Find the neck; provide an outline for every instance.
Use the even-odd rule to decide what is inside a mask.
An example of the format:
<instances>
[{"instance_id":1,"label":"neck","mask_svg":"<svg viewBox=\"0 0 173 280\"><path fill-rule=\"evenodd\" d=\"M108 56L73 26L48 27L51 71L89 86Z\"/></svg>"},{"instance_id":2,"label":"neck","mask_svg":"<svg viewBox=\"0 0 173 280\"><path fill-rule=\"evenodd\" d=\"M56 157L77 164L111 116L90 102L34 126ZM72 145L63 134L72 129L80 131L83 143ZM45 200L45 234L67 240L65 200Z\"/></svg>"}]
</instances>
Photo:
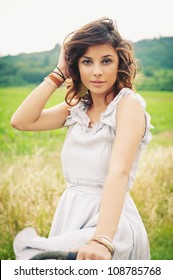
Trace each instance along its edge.
<instances>
[{"instance_id":1,"label":"neck","mask_svg":"<svg viewBox=\"0 0 173 280\"><path fill-rule=\"evenodd\" d=\"M104 110L106 106L107 107L108 104L113 100L114 96L114 94L112 93L108 94L106 98L105 99L106 94L104 95L100 95L92 94L91 92L92 102L93 100L92 108L96 108L102 110L103 108Z\"/></svg>"}]
</instances>

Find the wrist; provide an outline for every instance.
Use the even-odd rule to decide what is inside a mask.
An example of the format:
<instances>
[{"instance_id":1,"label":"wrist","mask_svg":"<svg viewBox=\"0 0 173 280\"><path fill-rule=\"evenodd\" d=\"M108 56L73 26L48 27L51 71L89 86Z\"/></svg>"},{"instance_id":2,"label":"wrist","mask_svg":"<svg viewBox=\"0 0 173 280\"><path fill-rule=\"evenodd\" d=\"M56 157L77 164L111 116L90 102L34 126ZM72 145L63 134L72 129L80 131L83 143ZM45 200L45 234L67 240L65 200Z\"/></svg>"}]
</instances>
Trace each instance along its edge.
<instances>
[{"instance_id":1,"label":"wrist","mask_svg":"<svg viewBox=\"0 0 173 280\"><path fill-rule=\"evenodd\" d=\"M89 243L87 244L95 243L100 244L107 248L113 258L113 256L115 251L115 247L114 244L110 238L106 236L100 235L96 235L98 236L95 236L87 242Z\"/></svg>"},{"instance_id":2,"label":"wrist","mask_svg":"<svg viewBox=\"0 0 173 280\"><path fill-rule=\"evenodd\" d=\"M59 88L64 81L64 78L59 75L54 72L56 71L52 71L48 76L44 78L45 81L52 86L56 88Z\"/></svg>"},{"instance_id":3,"label":"wrist","mask_svg":"<svg viewBox=\"0 0 173 280\"><path fill-rule=\"evenodd\" d=\"M58 73L58 75L60 75L64 80L65 81L68 77L67 73L66 68L62 66L59 64L55 67L54 71Z\"/></svg>"},{"instance_id":4,"label":"wrist","mask_svg":"<svg viewBox=\"0 0 173 280\"><path fill-rule=\"evenodd\" d=\"M57 68L55 68L51 73L55 78L61 82L61 84L65 82L64 81L63 77L60 76L57 70Z\"/></svg>"}]
</instances>

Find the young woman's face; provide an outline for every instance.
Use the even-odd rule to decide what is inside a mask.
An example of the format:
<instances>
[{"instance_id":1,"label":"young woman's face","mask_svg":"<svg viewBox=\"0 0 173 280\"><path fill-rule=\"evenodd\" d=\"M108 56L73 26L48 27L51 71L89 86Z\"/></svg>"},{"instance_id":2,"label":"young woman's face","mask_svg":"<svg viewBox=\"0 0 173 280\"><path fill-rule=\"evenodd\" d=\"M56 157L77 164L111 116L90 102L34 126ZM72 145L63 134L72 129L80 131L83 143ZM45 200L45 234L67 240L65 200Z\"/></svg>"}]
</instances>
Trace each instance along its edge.
<instances>
[{"instance_id":1,"label":"young woman's face","mask_svg":"<svg viewBox=\"0 0 173 280\"><path fill-rule=\"evenodd\" d=\"M98 45L89 47L84 55L79 59L78 64L81 80L84 85L89 89L92 94L106 94L113 86L117 78L118 62L118 56L117 54L111 45L107 44L102 44L104 45Z\"/></svg>"}]
</instances>

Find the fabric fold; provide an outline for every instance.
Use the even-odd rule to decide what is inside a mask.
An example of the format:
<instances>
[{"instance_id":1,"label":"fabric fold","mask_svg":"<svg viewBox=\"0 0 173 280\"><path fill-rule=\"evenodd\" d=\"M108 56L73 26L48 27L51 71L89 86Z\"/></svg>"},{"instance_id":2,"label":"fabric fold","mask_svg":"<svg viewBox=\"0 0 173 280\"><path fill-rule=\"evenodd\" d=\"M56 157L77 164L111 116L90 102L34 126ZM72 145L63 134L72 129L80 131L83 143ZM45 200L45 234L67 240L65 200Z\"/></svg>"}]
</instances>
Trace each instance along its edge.
<instances>
[{"instance_id":1,"label":"fabric fold","mask_svg":"<svg viewBox=\"0 0 173 280\"><path fill-rule=\"evenodd\" d=\"M94 127L89 127L90 120L88 115L87 114L88 105L81 101L76 105L70 109L70 114L66 119L64 126L70 126L76 124L74 123L78 123L83 126L84 126L87 131L93 134L97 133L100 129L102 129L104 125L110 126L112 128L116 131L116 114L117 106L124 96L131 95L133 95L141 104L144 110L146 123L145 132L144 136L141 140L140 147L141 150L145 149L145 148L152 139L152 135L150 131L153 127L150 122L151 118L148 112L146 112L146 103L143 97L137 93L134 93L131 89L127 88L123 88L114 99L110 102L105 111L105 112L101 113L99 121L92 126Z\"/></svg>"}]
</instances>

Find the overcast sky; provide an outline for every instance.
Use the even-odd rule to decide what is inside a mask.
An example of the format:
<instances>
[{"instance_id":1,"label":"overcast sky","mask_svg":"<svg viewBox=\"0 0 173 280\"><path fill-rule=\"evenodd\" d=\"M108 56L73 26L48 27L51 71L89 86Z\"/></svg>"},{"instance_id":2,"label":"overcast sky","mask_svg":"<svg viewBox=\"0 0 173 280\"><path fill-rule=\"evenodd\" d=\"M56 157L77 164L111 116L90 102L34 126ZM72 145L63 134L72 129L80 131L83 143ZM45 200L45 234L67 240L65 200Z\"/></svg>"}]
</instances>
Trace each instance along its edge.
<instances>
[{"instance_id":1,"label":"overcast sky","mask_svg":"<svg viewBox=\"0 0 173 280\"><path fill-rule=\"evenodd\" d=\"M116 20L119 31L124 38L135 42L142 39L148 39L162 36L173 36L173 0L85 0L0 0L0 55L15 54L23 52L43 51L53 49L56 43L61 43L67 34L92 20L105 16L109 17L114 20Z\"/></svg>"}]
</instances>

